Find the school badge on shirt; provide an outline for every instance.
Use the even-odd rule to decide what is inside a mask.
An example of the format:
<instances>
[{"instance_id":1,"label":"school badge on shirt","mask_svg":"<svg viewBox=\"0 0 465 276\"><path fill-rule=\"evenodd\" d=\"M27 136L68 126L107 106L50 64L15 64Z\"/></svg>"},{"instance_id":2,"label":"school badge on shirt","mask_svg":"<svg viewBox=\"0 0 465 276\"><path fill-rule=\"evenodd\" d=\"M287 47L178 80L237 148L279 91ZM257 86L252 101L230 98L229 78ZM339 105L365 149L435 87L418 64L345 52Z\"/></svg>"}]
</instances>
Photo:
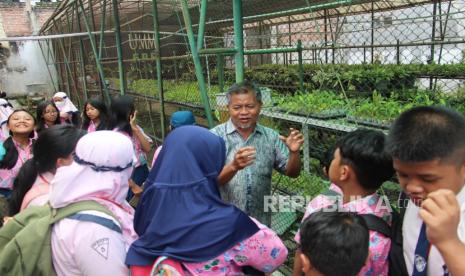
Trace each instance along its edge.
<instances>
[{"instance_id":1,"label":"school badge on shirt","mask_svg":"<svg viewBox=\"0 0 465 276\"><path fill-rule=\"evenodd\" d=\"M108 259L108 258L109 238L103 238L98 240L92 244L92 248L100 255L106 259Z\"/></svg>"},{"instance_id":2,"label":"school badge on shirt","mask_svg":"<svg viewBox=\"0 0 465 276\"><path fill-rule=\"evenodd\" d=\"M425 271L427 263L424 257L419 255L415 255L415 259L414 261L416 269L418 272L422 272Z\"/></svg>"}]
</instances>

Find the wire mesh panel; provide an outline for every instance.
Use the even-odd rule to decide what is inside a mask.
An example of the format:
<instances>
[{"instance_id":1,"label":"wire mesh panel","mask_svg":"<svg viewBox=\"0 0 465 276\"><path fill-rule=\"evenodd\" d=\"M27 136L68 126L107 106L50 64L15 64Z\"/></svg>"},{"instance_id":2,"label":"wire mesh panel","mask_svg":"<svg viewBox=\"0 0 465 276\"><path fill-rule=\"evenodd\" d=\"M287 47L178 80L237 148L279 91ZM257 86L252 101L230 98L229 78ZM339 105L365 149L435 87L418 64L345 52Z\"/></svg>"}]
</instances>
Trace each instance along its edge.
<instances>
[{"instance_id":1,"label":"wire mesh panel","mask_svg":"<svg viewBox=\"0 0 465 276\"><path fill-rule=\"evenodd\" d=\"M459 103L463 94L463 61L465 25L464 3L460 1L321 1L316 3L307 1L292 1L286 4L279 1L243 1L242 13L245 78L253 80L270 91L278 108L308 115L348 114L351 121L362 123L366 119L377 119L387 124L400 112L411 105L452 103L454 107L463 110ZM169 103L190 105L194 108L203 106L182 8L182 1L157 1L160 49L156 50L152 1L125 1L93 0L61 5L55 17L42 28L43 34L83 32L93 32L94 48L89 36L54 39L53 44L62 87L69 86L70 91L83 97L83 90L98 91L108 86L119 90L123 87L131 92L159 98L156 61L160 54L165 101ZM194 39L200 55L201 68L210 104L215 107L217 94L225 91L235 80L235 39L233 7L230 1L207 1L204 26L201 19L202 4L198 1L186 1L194 33ZM115 26L119 26L120 39L117 43ZM289 49L282 51L259 53L271 49ZM101 64L103 73L98 72L97 59ZM300 40L301 44L300 60L297 46ZM221 48L225 51L209 51ZM114 16L115 7L119 18ZM122 51L118 55L118 44ZM458 98L450 95L459 93Z\"/></svg>"}]
</instances>

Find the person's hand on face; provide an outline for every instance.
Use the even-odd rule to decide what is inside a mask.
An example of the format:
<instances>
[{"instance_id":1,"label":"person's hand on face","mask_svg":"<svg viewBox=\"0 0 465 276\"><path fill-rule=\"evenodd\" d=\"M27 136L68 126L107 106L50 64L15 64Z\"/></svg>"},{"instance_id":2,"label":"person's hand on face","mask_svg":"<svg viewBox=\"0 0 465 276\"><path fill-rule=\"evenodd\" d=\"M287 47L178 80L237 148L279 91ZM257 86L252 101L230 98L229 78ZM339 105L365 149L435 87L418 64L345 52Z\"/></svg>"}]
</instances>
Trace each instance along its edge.
<instances>
[{"instance_id":1,"label":"person's hand on face","mask_svg":"<svg viewBox=\"0 0 465 276\"><path fill-rule=\"evenodd\" d=\"M131 115L130 116L130 125L133 130L136 129L137 129L137 111L136 111Z\"/></svg>"},{"instance_id":2,"label":"person's hand on face","mask_svg":"<svg viewBox=\"0 0 465 276\"><path fill-rule=\"evenodd\" d=\"M456 195L451 190L443 189L442 189L429 193L426 199L422 202L419 214L423 220L427 227L426 230L428 240L438 248L447 246L450 244L458 241L457 229L460 221L460 207L456 198Z\"/></svg>"}]
</instances>

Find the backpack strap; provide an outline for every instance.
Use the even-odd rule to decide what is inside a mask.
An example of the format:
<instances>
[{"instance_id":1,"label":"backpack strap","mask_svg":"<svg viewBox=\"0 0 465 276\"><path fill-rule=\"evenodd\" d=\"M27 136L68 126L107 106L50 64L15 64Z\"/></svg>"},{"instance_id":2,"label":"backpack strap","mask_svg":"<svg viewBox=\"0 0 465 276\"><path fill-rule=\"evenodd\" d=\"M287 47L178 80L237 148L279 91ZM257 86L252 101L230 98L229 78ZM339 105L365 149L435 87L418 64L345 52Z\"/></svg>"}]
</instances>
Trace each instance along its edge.
<instances>
[{"instance_id":1,"label":"backpack strap","mask_svg":"<svg viewBox=\"0 0 465 276\"><path fill-rule=\"evenodd\" d=\"M398 199L399 213L400 219L403 220L407 207L408 203L407 203L409 199L406 193L402 191L401 192Z\"/></svg>"},{"instance_id":2,"label":"backpack strap","mask_svg":"<svg viewBox=\"0 0 465 276\"><path fill-rule=\"evenodd\" d=\"M402 249L403 239L402 226L407 207L409 203L409 198L405 192L401 191L398 201L399 202L398 207L398 212L395 210L393 210L392 215L392 227L393 229L392 233L393 237L392 238L392 242L398 244ZM404 261L404 265L405 267L405 263ZM402 260L403 262L403 257Z\"/></svg>"},{"instance_id":3,"label":"backpack strap","mask_svg":"<svg viewBox=\"0 0 465 276\"><path fill-rule=\"evenodd\" d=\"M122 234L122 231L120 227L110 219L102 217L97 215L77 213L67 217L65 218L81 221L91 222L96 223L105 227L109 229L117 232L121 234Z\"/></svg>"},{"instance_id":4,"label":"backpack strap","mask_svg":"<svg viewBox=\"0 0 465 276\"><path fill-rule=\"evenodd\" d=\"M379 217L372 214L360 214L360 215L365 221L367 225L369 230L375 231L380 233L389 238L391 238L391 228L385 220Z\"/></svg>"},{"instance_id":5,"label":"backpack strap","mask_svg":"<svg viewBox=\"0 0 465 276\"><path fill-rule=\"evenodd\" d=\"M252 276L263 276L266 274L263 272L258 270L251 266L244 266L243 268L242 266L242 271L245 275Z\"/></svg>"},{"instance_id":6,"label":"backpack strap","mask_svg":"<svg viewBox=\"0 0 465 276\"><path fill-rule=\"evenodd\" d=\"M49 224L53 224L58 221L64 218L70 217L70 216L82 211L98 211L108 215L114 218L118 221L115 217L112 212L110 212L107 208L100 204L95 201L89 200L85 201L82 201L74 203L61 208L55 209L52 208L52 217Z\"/></svg>"},{"instance_id":7,"label":"backpack strap","mask_svg":"<svg viewBox=\"0 0 465 276\"><path fill-rule=\"evenodd\" d=\"M391 238L391 228L387 222L383 219L379 217L372 214L359 214L365 221L369 230L375 231L380 233L389 238ZM327 189L321 194L328 197L334 197L338 198L342 195L333 190L329 189ZM337 200L335 203L337 204Z\"/></svg>"},{"instance_id":8,"label":"backpack strap","mask_svg":"<svg viewBox=\"0 0 465 276\"><path fill-rule=\"evenodd\" d=\"M321 193L323 195L329 197L339 197L342 195L340 194L335 191L330 189L326 189L325 191Z\"/></svg>"}]
</instances>

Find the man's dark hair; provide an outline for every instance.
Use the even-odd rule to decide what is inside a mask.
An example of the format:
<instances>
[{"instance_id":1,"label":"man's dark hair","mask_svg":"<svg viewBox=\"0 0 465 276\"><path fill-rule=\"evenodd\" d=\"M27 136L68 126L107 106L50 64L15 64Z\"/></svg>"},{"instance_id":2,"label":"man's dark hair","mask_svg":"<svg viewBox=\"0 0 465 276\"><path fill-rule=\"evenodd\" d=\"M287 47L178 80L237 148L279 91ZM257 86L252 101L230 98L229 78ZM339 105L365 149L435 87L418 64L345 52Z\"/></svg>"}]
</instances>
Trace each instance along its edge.
<instances>
[{"instance_id":1,"label":"man's dark hair","mask_svg":"<svg viewBox=\"0 0 465 276\"><path fill-rule=\"evenodd\" d=\"M300 228L301 240L301 252L308 257L313 267L324 275L339 276L350 276L357 275L364 265L368 255L369 237L368 229L365 220L357 214L348 212L329 212L319 211L310 215L303 223Z\"/></svg>"},{"instance_id":2,"label":"man's dark hair","mask_svg":"<svg viewBox=\"0 0 465 276\"><path fill-rule=\"evenodd\" d=\"M256 98L259 103L262 103L262 97L261 92L259 88L254 82L248 80L243 81L243 82L234 84L228 89L227 94L228 103L229 103L232 95L235 94L243 94L252 93Z\"/></svg>"},{"instance_id":3,"label":"man's dark hair","mask_svg":"<svg viewBox=\"0 0 465 276\"><path fill-rule=\"evenodd\" d=\"M386 181L392 177L394 173L391 157L385 150L386 135L381 131L366 129L358 129L347 134L338 141L337 146L342 158L342 163L349 165L354 171L357 177L358 182L364 189L371 190L376 190Z\"/></svg>"},{"instance_id":4,"label":"man's dark hair","mask_svg":"<svg viewBox=\"0 0 465 276\"><path fill-rule=\"evenodd\" d=\"M390 130L387 141L387 150L392 156L392 157L404 162L420 162L429 161L435 159L447 160L462 164L465 160L465 117L461 114L453 110L444 107L430 106L422 106L413 108L403 112L393 124Z\"/></svg>"}]
</instances>

